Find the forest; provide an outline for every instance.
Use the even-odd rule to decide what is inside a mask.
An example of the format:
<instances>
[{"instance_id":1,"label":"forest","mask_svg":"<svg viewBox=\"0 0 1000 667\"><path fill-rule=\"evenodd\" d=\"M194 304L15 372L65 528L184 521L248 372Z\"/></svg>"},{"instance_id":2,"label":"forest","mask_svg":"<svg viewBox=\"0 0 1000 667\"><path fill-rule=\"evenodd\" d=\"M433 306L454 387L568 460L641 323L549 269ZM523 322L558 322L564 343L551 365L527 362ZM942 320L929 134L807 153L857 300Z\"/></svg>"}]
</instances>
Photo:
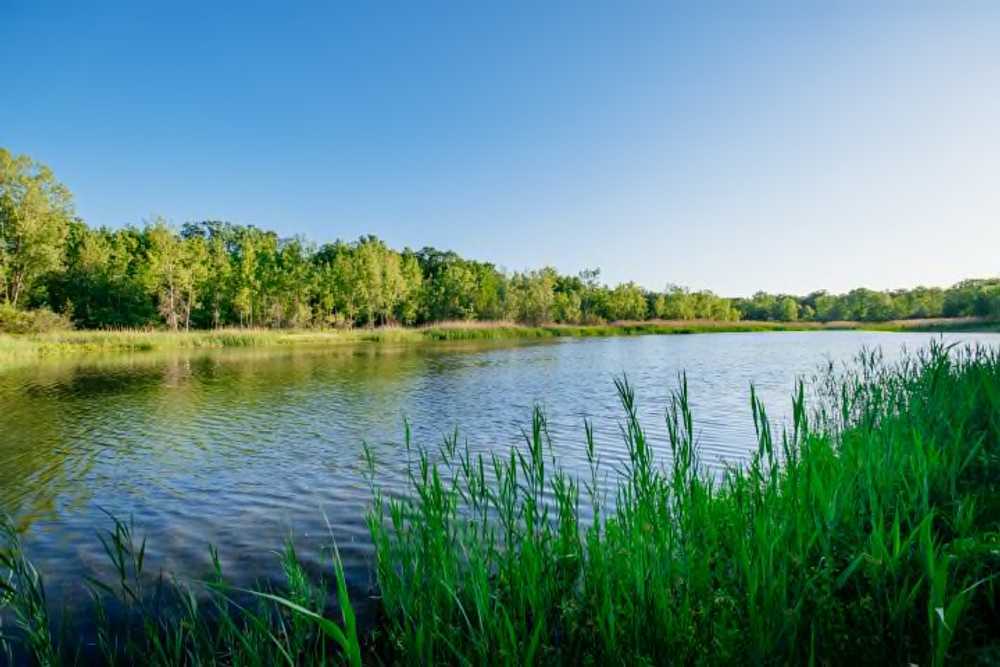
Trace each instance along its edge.
<instances>
[{"instance_id":1,"label":"forest","mask_svg":"<svg viewBox=\"0 0 1000 667\"><path fill-rule=\"evenodd\" d=\"M669 284L661 291L649 291L630 281L609 287L596 268L565 276L551 267L510 272L490 262L466 259L453 252L431 248L395 250L372 234L356 240L317 244L300 237L282 238L275 232L219 220L191 221L176 227L159 218L115 228L90 226L76 215L72 195L46 165L0 147L0 329L14 332L73 327L84 329L159 327L175 330L229 326L285 328L335 328L416 325L449 320L589 324L628 320L880 321L944 317L1000 317L1000 278L966 280L948 288L925 287L888 291L859 288L841 295L819 291L804 295L756 293L750 298L728 298L709 292Z\"/></svg>"}]
</instances>

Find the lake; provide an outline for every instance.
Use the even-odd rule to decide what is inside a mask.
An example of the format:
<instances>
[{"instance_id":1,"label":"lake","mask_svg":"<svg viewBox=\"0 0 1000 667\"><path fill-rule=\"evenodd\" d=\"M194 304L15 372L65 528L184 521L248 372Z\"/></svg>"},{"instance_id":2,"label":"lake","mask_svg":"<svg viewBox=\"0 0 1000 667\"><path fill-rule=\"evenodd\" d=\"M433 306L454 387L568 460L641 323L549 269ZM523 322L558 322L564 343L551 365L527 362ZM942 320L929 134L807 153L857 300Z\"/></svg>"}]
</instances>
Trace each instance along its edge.
<instances>
[{"instance_id":1,"label":"lake","mask_svg":"<svg viewBox=\"0 0 1000 667\"><path fill-rule=\"evenodd\" d=\"M663 414L681 371L687 372L701 459L714 468L743 461L755 444L748 389L753 382L776 422L786 418L796 379L813 377L825 364L847 362L863 348L881 347L888 357L923 346L940 335L861 332L787 332L656 336L562 340L540 343L453 343L404 346L379 345L192 351L49 362L0 372L0 509L13 516L35 565L43 572L51 599L71 605L85 598L82 575L106 576L111 570L96 533L112 526L105 512L133 520L138 534L148 536L148 567L198 578L211 572L209 543L218 547L224 572L233 583L247 585L281 575L276 553L290 535L310 570L329 571L329 548L334 539L342 552L353 593L362 598L369 590L372 553L364 518L371 493L363 477L362 443L368 442L378 459L378 483L389 492L403 492L407 462L401 443L404 417L411 422L415 443L434 447L456 428L472 450L505 452L518 443L536 404L546 409L556 459L570 471L586 472L583 420L592 419L600 455L610 464L623 455L618 423L621 414L612 380L624 373L636 389L644 423L659 449L669 451ZM943 340L1000 344L1000 334L948 334Z\"/></svg>"}]
</instances>

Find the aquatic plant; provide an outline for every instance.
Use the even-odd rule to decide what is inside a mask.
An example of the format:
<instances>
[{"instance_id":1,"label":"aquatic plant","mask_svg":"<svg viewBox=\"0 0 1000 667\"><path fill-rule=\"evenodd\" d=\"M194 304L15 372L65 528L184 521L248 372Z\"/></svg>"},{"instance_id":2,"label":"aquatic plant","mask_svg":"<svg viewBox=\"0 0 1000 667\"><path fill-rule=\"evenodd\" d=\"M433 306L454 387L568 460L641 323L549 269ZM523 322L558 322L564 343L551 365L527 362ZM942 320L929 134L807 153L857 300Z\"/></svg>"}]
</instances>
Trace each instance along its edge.
<instances>
[{"instance_id":1,"label":"aquatic plant","mask_svg":"<svg viewBox=\"0 0 1000 667\"><path fill-rule=\"evenodd\" d=\"M392 657L400 662L688 664L859 662L941 664L949 658L998 659L996 577L1000 572L1000 505L995 501L1000 470L1000 358L984 349L951 352L937 344L929 350L888 367L875 355L863 356L856 370L827 381L823 405L810 413L802 385L794 398L793 423L779 434L774 431L758 398L750 396L759 442L750 464L715 478L700 466L684 379L666 412L672 456L658 463L638 418L633 390L625 380L617 384L623 410L622 434L626 453L614 495L606 499L600 492L603 467L588 426L585 445L593 473L581 482L561 471L551 455L544 415L536 410L523 449L483 460L450 441L437 452L418 451L408 496L377 499L370 523L378 553L378 577Z\"/></svg>"}]
</instances>

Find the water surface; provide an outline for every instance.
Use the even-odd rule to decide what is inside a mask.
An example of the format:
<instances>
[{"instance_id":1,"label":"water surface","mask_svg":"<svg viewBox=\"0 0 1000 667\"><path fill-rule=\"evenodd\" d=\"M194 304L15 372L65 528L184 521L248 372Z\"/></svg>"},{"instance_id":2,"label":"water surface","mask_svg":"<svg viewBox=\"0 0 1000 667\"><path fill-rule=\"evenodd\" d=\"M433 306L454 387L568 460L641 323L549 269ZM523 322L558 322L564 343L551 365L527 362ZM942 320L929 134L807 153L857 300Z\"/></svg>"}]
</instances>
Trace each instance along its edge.
<instances>
[{"instance_id":1,"label":"water surface","mask_svg":"<svg viewBox=\"0 0 1000 667\"><path fill-rule=\"evenodd\" d=\"M71 604L83 598L82 575L107 575L108 563L95 533L110 526L105 512L133 519L139 533L148 536L149 566L196 577L210 572L209 543L218 547L227 577L241 585L280 574L275 553L287 536L294 536L300 555L312 569L327 568L328 546L337 539L356 594L369 588L371 553L363 517L370 495L362 474L362 442L370 443L379 461L378 483L390 491L402 491L407 461L401 445L403 417L411 422L416 443L433 446L457 427L474 451L505 451L518 442L536 403L546 409L557 459L570 470L585 472L583 421L591 418L602 457L609 462L623 455L618 428L620 413L612 379L625 373L636 388L644 421L658 448L667 451L663 413L680 372L687 371L701 458L712 467L742 461L754 445L748 390L753 382L777 421L788 415L795 380L813 376L825 363L849 361L863 346L880 347L890 356L926 345L935 335L861 332L793 332L684 335L564 340L532 344L359 345L355 347L193 351L47 363L0 373L0 509L13 516L53 598ZM1000 344L998 334L953 334L943 339Z\"/></svg>"}]
</instances>

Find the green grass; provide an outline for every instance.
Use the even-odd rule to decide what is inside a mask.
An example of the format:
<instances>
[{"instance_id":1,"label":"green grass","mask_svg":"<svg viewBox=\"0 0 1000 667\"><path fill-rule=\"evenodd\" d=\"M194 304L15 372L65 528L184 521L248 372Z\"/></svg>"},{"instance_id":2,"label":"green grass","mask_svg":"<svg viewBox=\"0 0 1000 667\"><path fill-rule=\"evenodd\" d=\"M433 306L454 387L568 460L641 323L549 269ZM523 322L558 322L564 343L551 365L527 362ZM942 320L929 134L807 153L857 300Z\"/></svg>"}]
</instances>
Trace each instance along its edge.
<instances>
[{"instance_id":1,"label":"green grass","mask_svg":"<svg viewBox=\"0 0 1000 667\"><path fill-rule=\"evenodd\" d=\"M280 590L251 595L254 604L239 609L220 572L209 582L211 614L206 614L184 584L169 587L186 605L180 614L159 615L128 574L141 569L143 548L120 521L105 542L122 581L95 591L95 598L123 600L135 613L132 631L103 629L104 655L120 660L165 664L320 664L346 661L401 664L994 664L1000 661L1000 608L1000 350L947 349L937 344L894 365L866 353L852 371L833 375L793 396L793 422L780 432L773 427L762 404L751 395L757 441L750 463L714 476L699 461L686 381L682 379L666 412L671 456L658 460L637 415L637 398L625 379L620 382L622 448L599 452L588 424L580 440L592 467L582 480L563 472L553 457L544 414L536 409L522 446L490 457L474 456L454 435L433 451L414 448L406 431L405 452L412 462L407 493L388 495L378 489L377 463L368 455L373 501L369 522L377 556L379 623L359 639L337 558L332 562L337 586L308 582L289 547L283 557L288 584ZM73 642L62 645L48 618L41 579L20 552L12 534L2 565L9 572L7 601L16 612L21 650L45 661L73 655ZM336 591L341 612L323 614L322 598L328 587Z\"/></svg>"},{"instance_id":2,"label":"green grass","mask_svg":"<svg viewBox=\"0 0 1000 667\"><path fill-rule=\"evenodd\" d=\"M392 660L405 663L700 664L767 663L795 664L995 662L1000 659L996 578L1000 571L1000 359L995 352L968 352L953 358L939 347L892 369L867 356L857 373L829 382L825 410L809 415L802 390L794 400L794 424L789 432L772 432L762 404L752 399L759 440L752 463L714 480L699 465L685 383L677 392L667 414L672 452L669 462L657 462L637 417L633 389L620 383L625 456L615 496L605 499L597 489L615 452L596 452L589 428L585 442L593 473L582 484L560 471L550 452L544 416L537 411L522 450L483 461L449 441L435 457L418 451L409 499L377 499L371 525L378 552L378 575Z\"/></svg>"},{"instance_id":3,"label":"green grass","mask_svg":"<svg viewBox=\"0 0 1000 667\"><path fill-rule=\"evenodd\" d=\"M229 665L362 664L361 643L338 551L334 551L331 562L333 583L309 581L290 542L279 556L286 583L280 594L268 589L235 589L226 583L217 553L213 550L214 575L205 581L190 583L175 578L151 577L145 570L146 541L137 539L131 524L111 517L112 529L98 537L117 575L112 581L85 580L82 584L88 588L94 601L96 636L91 646L81 646L78 638L70 637L65 622L58 625L50 615L43 580L24 555L18 536L8 521L1 525L5 546L0 555L0 609L7 607L14 620L14 628L0 627L0 662L5 656L9 665L27 662L40 665L78 664ZM333 588L340 612L339 623L324 616L328 588Z\"/></svg>"},{"instance_id":4,"label":"green grass","mask_svg":"<svg viewBox=\"0 0 1000 667\"><path fill-rule=\"evenodd\" d=\"M157 330L71 331L31 334L0 334L0 367L82 354L108 354L171 350L175 349L376 343L396 343L401 344L442 341L546 339L565 337L580 337L785 331L842 330L856 329L886 331L1000 331L1000 323L974 318L958 318L951 320L919 320L878 323L836 322L827 323L803 322L721 322L708 320L619 322L602 325L549 325L529 326L506 322L446 322L417 328L387 327L372 329L331 330L310 329L290 330L234 328L180 332Z\"/></svg>"}]
</instances>

